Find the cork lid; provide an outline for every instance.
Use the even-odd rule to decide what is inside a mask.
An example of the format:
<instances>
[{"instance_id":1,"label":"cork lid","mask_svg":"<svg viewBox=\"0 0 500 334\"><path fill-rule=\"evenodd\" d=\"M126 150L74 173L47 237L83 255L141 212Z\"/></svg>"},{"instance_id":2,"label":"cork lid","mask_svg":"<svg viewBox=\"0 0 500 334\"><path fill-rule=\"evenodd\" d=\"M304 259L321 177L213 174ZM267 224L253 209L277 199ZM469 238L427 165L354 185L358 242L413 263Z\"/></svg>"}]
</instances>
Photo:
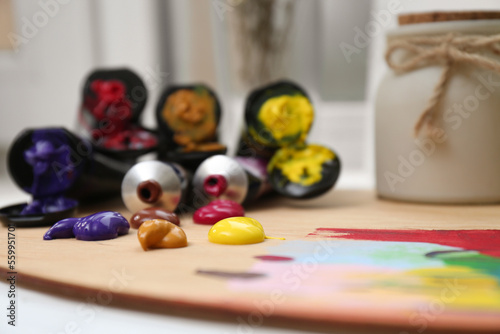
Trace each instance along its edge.
<instances>
[{"instance_id":1,"label":"cork lid","mask_svg":"<svg viewBox=\"0 0 500 334\"><path fill-rule=\"evenodd\" d=\"M399 25L407 25L421 23L453 21L480 20L489 20L500 19L500 11L472 11L450 12L442 12L437 11L437 12L412 13L402 14L399 15L398 18Z\"/></svg>"}]
</instances>

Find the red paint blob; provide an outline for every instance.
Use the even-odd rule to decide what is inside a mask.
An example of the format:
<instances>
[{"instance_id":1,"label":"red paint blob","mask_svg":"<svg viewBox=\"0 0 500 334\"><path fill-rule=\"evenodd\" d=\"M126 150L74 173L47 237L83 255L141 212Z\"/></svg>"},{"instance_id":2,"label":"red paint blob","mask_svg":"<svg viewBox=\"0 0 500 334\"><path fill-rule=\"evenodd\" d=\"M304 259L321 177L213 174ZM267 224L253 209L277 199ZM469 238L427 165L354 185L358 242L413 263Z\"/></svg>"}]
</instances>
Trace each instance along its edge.
<instances>
[{"instance_id":1,"label":"red paint blob","mask_svg":"<svg viewBox=\"0 0 500 334\"><path fill-rule=\"evenodd\" d=\"M234 217L239 217L244 216L244 210L242 206L236 202L229 200L215 200L207 205L195 211L193 217L193 221L199 224L212 225L223 219Z\"/></svg>"},{"instance_id":2,"label":"red paint blob","mask_svg":"<svg viewBox=\"0 0 500 334\"><path fill-rule=\"evenodd\" d=\"M132 106L133 102L128 99L126 86L121 80L104 80L98 79L91 82L90 88L94 96L87 96L84 101L84 108L89 110L99 125L104 119L108 125L104 131L98 127L93 128L91 132L94 140L98 141L99 145L108 149L121 150L131 149L134 150L149 148L156 146L158 141L155 135L139 126L134 124Z\"/></svg>"},{"instance_id":3,"label":"red paint blob","mask_svg":"<svg viewBox=\"0 0 500 334\"><path fill-rule=\"evenodd\" d=\"M393 230L371 229L348 229L326 228L319 228L314 232L309 234L309 236L318 236L345 239L381 241L412 242L420 242L431 243L477 251L485 255L500 257L500 230ZM345 235L334 235L341 233Z\"/></svg>"},{"instance_id":4,"label":"red paint blob","mask_svg":"<svg viewBox=\"0 0 500 334\"><path fill-rule=\"evenodd\" d=\"M222 175L210 175L204 180L203 187L206 193L212 196L217 197L221 196L226 190L227 188L227 182L226 178Z\"/></svg>"},{"instance_id":5,"label":"red paint blob","mask_svg":"<svg viewBox=\"0 0 500 334\"><path fill-rule=\"evenodd\" d=\"M268 255L264 255L262 256L255 256L255 258L265 261L291 261L294 259L291 257L278 256Z\"/></svg>"}]
</instances>

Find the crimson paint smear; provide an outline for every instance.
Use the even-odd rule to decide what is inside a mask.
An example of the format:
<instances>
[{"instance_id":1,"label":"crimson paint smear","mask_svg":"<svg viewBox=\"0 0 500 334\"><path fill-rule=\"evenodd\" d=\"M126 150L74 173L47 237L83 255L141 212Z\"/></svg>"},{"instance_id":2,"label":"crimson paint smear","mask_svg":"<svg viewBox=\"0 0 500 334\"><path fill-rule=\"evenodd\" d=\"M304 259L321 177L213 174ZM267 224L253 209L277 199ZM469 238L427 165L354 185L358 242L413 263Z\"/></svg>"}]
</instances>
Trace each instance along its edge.
<instances>
[{"instance_id":1,"label":"crimson paint smear","mask_svg":"<svg viewBox=\"0 0 500 334\"><path fill-rule=\"evenodd\" d=\"M291 257L279 256L267 255L263 255L261 256L255 256L255 258L265 261L291 261L294 259Z\"/></svg>"},{"instance_id":2,"label":"crimson paint smear","mask_svg":"<svg viewBox=\"0 0 500 334\"><path fill-rule=\"evenodd\" d=\"M315 232L309 234L309 236L318 236L336 238L359 240L386 241L415 242L421 242L432 243L454 247L459 247L468 250L474 250L486 255L500 257L500 230L395 230L373 229L351 229L329 228L317 228ZM345 235L334 235L341 233Z\"/></svg>"}]
</instances>

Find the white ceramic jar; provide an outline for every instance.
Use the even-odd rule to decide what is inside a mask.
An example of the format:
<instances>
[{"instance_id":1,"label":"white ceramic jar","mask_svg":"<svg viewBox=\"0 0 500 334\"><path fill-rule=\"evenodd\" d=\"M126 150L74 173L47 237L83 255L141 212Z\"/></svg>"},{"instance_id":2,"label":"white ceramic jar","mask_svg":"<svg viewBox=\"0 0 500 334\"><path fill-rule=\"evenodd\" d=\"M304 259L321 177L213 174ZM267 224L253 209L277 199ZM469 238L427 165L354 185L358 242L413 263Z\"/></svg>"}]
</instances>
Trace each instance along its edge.
<instances>
[{"instance_id":1,"label":"white ceramic jar","mask_svg":"<svg viewBox=\"0 0 500 334\"><path fill-rule=\"evenodd\" d=\"M443 63L438 63L402 73L389 69L379 86L376 102L376 178L378 195L384 198L408 201L442 203L485 203L500 202L500 74L475 65L456 61L452 66L448 83L437 107L435 126L439 129L432 138L425 136L425 128L418 140L413 136L415 124L428 103L443 71ZM492 36L500 33L500 20L477 20L424 23L401 26L387 34L387 44L396 39L414 36L437 36L452 33L468 35L481 35ZM467 50L478 54L500 63L500 56L486 50ZM404 61L415 55L407 51L400 50L393 55L395 61Z\"/></svg>"}]
</instances>

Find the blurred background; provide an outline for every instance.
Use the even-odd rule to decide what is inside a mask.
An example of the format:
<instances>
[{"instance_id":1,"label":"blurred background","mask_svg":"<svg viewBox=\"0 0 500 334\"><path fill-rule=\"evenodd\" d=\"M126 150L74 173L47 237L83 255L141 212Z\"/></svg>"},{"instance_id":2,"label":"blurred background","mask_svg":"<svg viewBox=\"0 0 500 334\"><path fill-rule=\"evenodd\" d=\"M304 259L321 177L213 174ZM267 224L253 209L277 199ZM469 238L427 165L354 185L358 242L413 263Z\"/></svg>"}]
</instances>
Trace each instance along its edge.
<instances>
[{"instance_id":1,"label":"blurred background","mask_svg":"<svg viewBox=\"0 0 500 334\"><path fill-rule=\"evenodd\" d=\"M149 99L143 114L143 123L154 128L154 111L161 91L170 84L203 82L213 87L220 97L223 107L221 140L234 149L242 126L243 105L247 94L254 87L279 78L288 78L296 81L309 92L316 110L316 118L308 141L329 145L340 155L344 167L337 187L370 188L374 186L373 117L373 103L377 85L386 68L383 58L385 32L397 26L397 13L441 10L500 9L499 0L209 0L0 0L0 189L0 206L30 199L7 176L5 164L6 151L16 135L25 128L51 126L75 128L83 81L93 69L101 67L129 67L143 78L150 92ZM126 317L128 332L144 331L144 325L171 329L175 332L190 333L207 332L207 328L213 333L234 332L236 325L224 324L109 308L104 308L92 327L92 333L112 331ZM25 289L19 295L23 304L24 325L32 328L31 332L51 332L55 328L63 328L67 319L74 319L78 303ZM263 327L258 333L281 333L290 331Z\"/></svg>"},{"instance_id":2,"label":"blurred background","mask_svg":"<svg viewBox=\"0 0 500 334\"><path fill-rule=\"evenodd\" d=\"M143 123L154 128L154 111L160 92L170 84L203 82L215 88L223 104L223 115L220 134L222 142L234 148L243 125L242 118L245 97L252 88L280 78L288 78L301 84L310 94L316 109L316 118L308 141L329 145L340 154L344 169L339 182L340 187L373 187L373 101L377 83L385 70L383 56L385 31L396 26L398 13L440 10L499 9L500 5L497 0L355 0L148 0L51 0L29 1L0 0L0 151L2 162L0 173L5 175L5 153L13 138L24 128L60 125L74 130L84 77L97 67L128 67L142 76L151 94L143 114Z\"/></svg>"}]
</instances>

